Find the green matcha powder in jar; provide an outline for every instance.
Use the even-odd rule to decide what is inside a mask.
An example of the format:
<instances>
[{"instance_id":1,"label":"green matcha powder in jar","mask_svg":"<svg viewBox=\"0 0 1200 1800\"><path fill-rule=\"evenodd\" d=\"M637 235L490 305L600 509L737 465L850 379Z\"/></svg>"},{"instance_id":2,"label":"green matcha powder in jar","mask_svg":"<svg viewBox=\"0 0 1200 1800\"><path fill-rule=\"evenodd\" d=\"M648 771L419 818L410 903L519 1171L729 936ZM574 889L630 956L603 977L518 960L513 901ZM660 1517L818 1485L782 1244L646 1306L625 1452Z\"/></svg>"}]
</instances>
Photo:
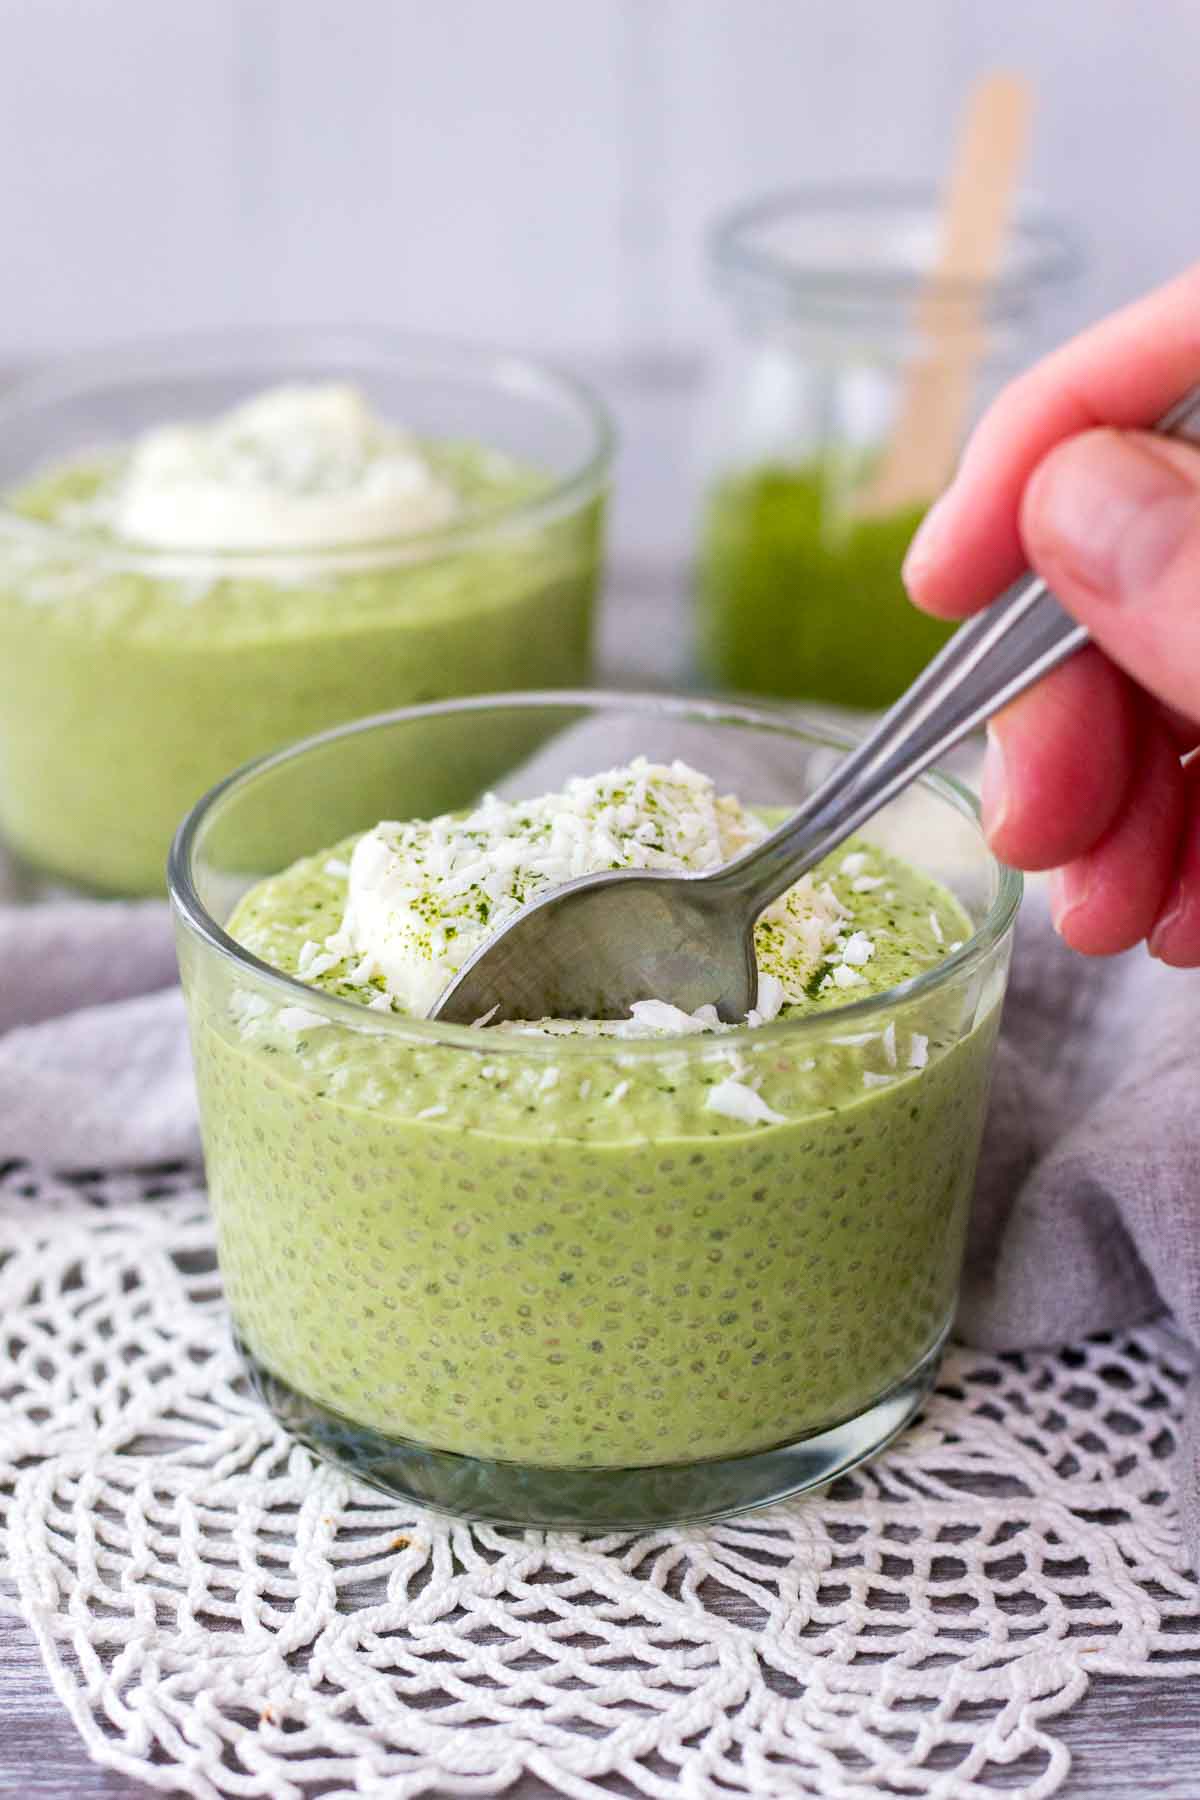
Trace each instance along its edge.
<instances>
[{"instance_id":1,"label":"green matcha powder in jar","mask_svg":"<svg viewBox=\"0 0 1200 1800\"><path fill-rule=\"evenodd\" d=\"M1000 272L984 293L964 285L930 291L926 274L937 252L938 205L932 190L881 187L799 190L743 206L717 223L711 239L711 267L734 326L716 360L708 405L696 587L698 653L704 679L728 689L872 709L891 702L944 642L951 627L916 612L904 597L899 571L908 543L934 495L880 509L871 488L888 451L913 369L934 380L971 368L966 426L1001 384L1038 353L1041 300L1078 268L1075 247L1058 223L1028 208L1018 214Z\"/></svg>"}]
</instances>

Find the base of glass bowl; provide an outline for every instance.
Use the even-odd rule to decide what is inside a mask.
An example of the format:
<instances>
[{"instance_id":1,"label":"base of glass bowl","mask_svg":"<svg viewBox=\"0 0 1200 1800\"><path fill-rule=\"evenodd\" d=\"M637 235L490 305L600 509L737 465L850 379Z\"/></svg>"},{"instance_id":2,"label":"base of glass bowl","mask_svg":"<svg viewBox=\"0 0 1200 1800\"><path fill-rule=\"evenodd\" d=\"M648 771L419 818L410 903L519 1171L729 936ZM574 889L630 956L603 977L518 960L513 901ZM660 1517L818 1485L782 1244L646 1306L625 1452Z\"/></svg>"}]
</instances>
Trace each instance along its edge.
<instances>
[{"instance_id":1,"label":"base of glass bowl","mask_svg":"<svg viewBox=\"0 0 1200 1800\"><path fill-rule=\"evenodd\" d=\"M317 1455L388 1494L455 1517L504 1525L586 1529L659 1526L687 1521L715 1520L775 1503L829 1483L882 1449L912 1420L935 1381L945 1333L912 1370L861 1414L792 1444L733 1458L624 1469L551 1468L480 1459L430 1448L360 1426L302 1394L264 1367L235 1333L235 1341L255 1391L286 1430Z\"/></svg>"},{"instance_id":2,"label":"base of glass bowl","mask_svg":"<svg viewBox=\"0 0 1200 1800\"><path fill-rule=\"evenodd\" d=\"M153 892L143 889L116 889L93 885L77 877L45 868L30 860L0 837L0 903L27 906L59 901L98 900L131 900L163 898L166 892L165 853L162 884Z\"/></svg>"}]
</instances>

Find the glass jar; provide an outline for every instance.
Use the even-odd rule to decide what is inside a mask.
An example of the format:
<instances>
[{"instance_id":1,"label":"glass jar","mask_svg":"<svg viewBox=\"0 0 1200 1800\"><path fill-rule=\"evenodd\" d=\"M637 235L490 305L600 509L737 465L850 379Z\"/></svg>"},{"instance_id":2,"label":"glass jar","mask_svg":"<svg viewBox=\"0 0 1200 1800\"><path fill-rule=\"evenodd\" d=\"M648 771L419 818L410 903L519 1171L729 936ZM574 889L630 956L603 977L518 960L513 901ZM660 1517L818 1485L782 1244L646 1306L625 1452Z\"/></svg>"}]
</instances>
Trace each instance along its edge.
<instances>
[{"instance_id":1,"label":"glass jar","mask_svg":"<svg viewBox=\"0 0 1200 1800\"><path fill-rule=\"evenodd\" d=\"M793 809L826 774L846 742L742 707L583 693L499 696L400 712L315 738L238 773L194 808L171 851L170 878L220 1262L235 1331L251 1378L280 1421L314 1449L392 1493L463 1516L538 1525L642 1525L739 1511L827 1481L880 1447L913 1415L932 1382L953 1309L1020 881L989 855L973 797L951 779L928 776L873 820L865 835L888 851L918 846L921 863L966 913L962 937L915 979L853 1004L752 1029L653 1040L463 1028L379 1011L295 981L241 948L224 927L249 886L378 822L468 807L486 790L520 797L610 765L615 752L686 760L759 807ZM766 1102L765 1123L730 1118L706 1106L708 1090L734 1076Z\"/></svg>"},{"instance_id":2,"label":"glass jar","mask_svg":"<svg viewBox=\"0 0 1200 1800\"><path fill-rule=\"evenodd\" d=\"M925 279L937 246L937 198L918 189L800 190L743 207L718 223L710 244L718 291L732 310L733 331L717 358L710 395L696 586L700 661L705 679L725 688L867 708L889 704L942 644L951 628L908 605L899 579L903 554L933 492L891 500L881 478L893 434L916 383L960 397L964 427L1012 372L1036 354L1037 303L1077 267L1075 248L1058 223L1028 210L1017 215L1002 268L984 292L965 284L929 289Z\"/></svg>"},{"instance_id":3,"label":"glass jar","mask_svg":"<svg viewBox=\"0 0 1200 1800\"><path fill-rule=\"evenodd\" d=\"M0 401L0 839L34 876L107 895L162 892L169 841L185 812L213 782L251 757L353 717L438 697L527 686L573 686L590 679L592 615L601 559L612 436L603 411L587 391L555 372L519 358L404 335L357 330L224 333L66 363L6 392ZM379 419L412 434L461 496L450 523L367 544L297 549L143 549L97 527L79 498L99 489L134 438L166 423L211 419L268 387L329 381L352 385Z\"/></svg>"}]
</instances>

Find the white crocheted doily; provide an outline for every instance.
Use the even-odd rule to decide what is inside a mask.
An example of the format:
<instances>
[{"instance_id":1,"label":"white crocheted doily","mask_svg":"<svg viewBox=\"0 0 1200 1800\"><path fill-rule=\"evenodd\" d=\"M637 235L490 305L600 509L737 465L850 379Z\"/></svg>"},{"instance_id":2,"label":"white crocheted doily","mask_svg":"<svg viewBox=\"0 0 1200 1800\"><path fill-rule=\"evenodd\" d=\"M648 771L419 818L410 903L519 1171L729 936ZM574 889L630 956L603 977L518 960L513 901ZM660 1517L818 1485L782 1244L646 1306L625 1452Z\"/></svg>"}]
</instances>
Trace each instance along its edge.
<instances>
[{"instance_id":1,"label":"white crocheted doily","mask_svg":"<svg viewBox=\"0 0 1200 1800\"><path fill-rule=\"evenodd\" d=\"M8 1346L0 1386L0 1522L6 1527L9 1591L36 1634L56 1688L95 1758L157 1787L199 1796L499 1794L524 1772L561 1797L918 1795L958 1800L1018 1790L1030 1800L1056 1791L1069 1762L1052 1726L1095 1674L1200 1671L1200 1626L1167 1486L1173 1419L1188 1363L1178 1339L1156 1327L1055 1355L997 1356L954 1350L925 1418L874 1464L817 1496L716 1526L592 1536L470 1528L390 1503L294 1447L244 1389L227 1338L203 1194L182 1174L47 1183L13 1169L0 1178L0 1313Z\"/></svg>"}]
</instances>

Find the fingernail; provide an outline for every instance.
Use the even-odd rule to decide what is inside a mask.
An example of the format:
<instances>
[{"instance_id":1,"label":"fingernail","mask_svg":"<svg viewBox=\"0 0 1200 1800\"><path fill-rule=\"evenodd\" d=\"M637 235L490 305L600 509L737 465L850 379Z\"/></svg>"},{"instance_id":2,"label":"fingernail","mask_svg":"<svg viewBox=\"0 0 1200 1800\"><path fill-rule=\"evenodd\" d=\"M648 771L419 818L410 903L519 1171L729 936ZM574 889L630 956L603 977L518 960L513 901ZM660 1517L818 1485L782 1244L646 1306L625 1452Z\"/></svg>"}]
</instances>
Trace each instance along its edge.
<instances>
[{"instance_id":1,"label":"fingernail","mask_svg":"<svg viewBox=\"0 0 1200 1800\"><path fill-rule=\"evenodd\" d=\"M1150 955L1156 959L1169 960L1171 938L1184 916L1187 904L1187 900L1181 885L1177 885L1166 908L1160 916L1149 936L1147 944Z\"/></svg>"},{"instance_id":2,"label":"fingernail","mask_svg":"<svg viewBox=\"0 0 1200 1800\"><path fill-rule=\"evenodd\" d=\"M1051 917L1054 929L1061 935L1068 917L1086 903L1091 885L1091 873L1086 862L1080 861L1055 870L1051 875L1049 884Z\"/></svg>"},{"instance_id":3,"label":"fingernail","mask_svg":"<svg viewBox=\"0 0 1200 1800\"><path fill-rule=\"evenodd\" d=\"M918 582L926 567L937 558L940 552L939 539L942 535L943 525L948 513L947 505L952 489L947 489L927 510L910 543L901 567L901 579L907 588Z\"/></svg>"},{"instance_id":4,"label":"fingernail","mask_svg":"<svg viewBox=\"0 0 1200 1800\"><path fill-rule=\"evenodd\" d=\"M987 746L981 788L982 819L985 835L991 840L1002 828L1008 805L1008 788L1003 745L993 725L989 724L987 731Z\"/></svg>"},{"instance_id":5,"label":"fingernail","mask_svg":"<svg viewBox=\"0 0 1200 1800\"><path fill-rule=\"evenodd\" d=\"M1097 430L1063 444L1050 454L1030 483L1023 509L1023 526L1031 557L1042 567L1060 565L1065 573L1102 598L1121 604L1136 604L1141 595L1151 590L1180 547L1197 517L1197 490L1184 474L1163 457L1117 431Z\"/></svg>"}]
</instances>

